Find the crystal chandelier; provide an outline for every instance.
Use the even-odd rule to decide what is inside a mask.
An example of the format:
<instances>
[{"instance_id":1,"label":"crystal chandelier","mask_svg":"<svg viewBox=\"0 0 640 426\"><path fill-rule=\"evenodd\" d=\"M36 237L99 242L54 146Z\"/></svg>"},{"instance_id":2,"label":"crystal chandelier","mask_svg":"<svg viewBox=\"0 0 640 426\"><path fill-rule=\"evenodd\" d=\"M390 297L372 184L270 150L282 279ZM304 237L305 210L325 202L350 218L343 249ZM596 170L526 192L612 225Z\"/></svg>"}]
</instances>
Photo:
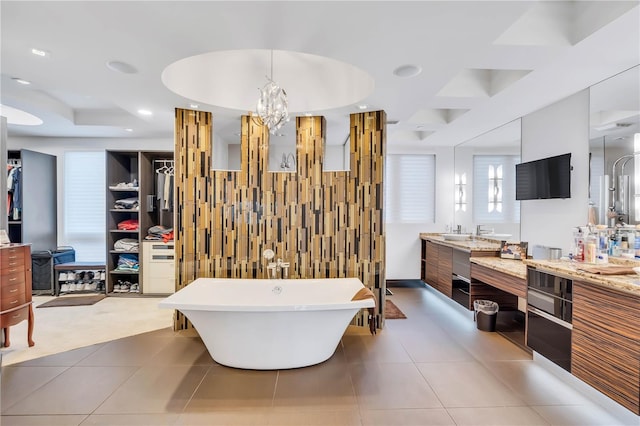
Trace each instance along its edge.
<instances>
[{"instance_id":1,"label":"crystal chandelier","mask_svg":"<svg viewBox=\"0 0 640 426\"><path fill-rule=\"evenodd\" d=\"M259 89L260 93L260 97L257 104L256 111L257 115L262 119L263 124L269 128L269 132L273 134L289 120L288 109L288 102L286 92L273 81L273 49L271 52L271 70L270 77L266 77L268 81L262 89Z\"/></svg>"}]
</instances>

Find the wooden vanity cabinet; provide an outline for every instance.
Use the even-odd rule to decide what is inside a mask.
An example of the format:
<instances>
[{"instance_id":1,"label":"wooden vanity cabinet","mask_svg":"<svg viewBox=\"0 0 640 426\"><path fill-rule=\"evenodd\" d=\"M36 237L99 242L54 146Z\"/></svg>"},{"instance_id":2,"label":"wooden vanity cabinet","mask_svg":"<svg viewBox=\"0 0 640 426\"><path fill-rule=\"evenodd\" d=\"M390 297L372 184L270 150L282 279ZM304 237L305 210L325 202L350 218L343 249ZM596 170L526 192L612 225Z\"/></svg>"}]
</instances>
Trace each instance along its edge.
<instances>
[{"instance_id":1,"label":"wooden vanity cabinet","mask_svg":"<svg viewBox=\"0 0 640 426\"><path fill-rule=\"evenodd\" d=\"M32 274L30 245L11 244L4 246L0 246L0 327L4 333L4 347L10 346L10 327L25 320L29 320L27 336L29 346L35 345L32 339L33 323L32 296Z\"/></svg>"},{"instance_id":2,"label":"wooden vanity cabinet","mask_svg":"<svg viewBox=\"0 0 640 426\"><path fill-rule=\"evenodd\" d=\"M437 287L438 277L438 245L430 241L424 241L425 247L425 283L433 287Z\"/></svg>"},{"instance_id":3,"label":"wooden vanity cabinet","mask_svg":"<svg viewBox=\"0 0 640 426\"><path fill-rule=\"evenodd\" d=\"M640 414L640 297L630 294L573 280L573 322L571 353L571 373L636 414Z\"/></svg>"}]
</instances>

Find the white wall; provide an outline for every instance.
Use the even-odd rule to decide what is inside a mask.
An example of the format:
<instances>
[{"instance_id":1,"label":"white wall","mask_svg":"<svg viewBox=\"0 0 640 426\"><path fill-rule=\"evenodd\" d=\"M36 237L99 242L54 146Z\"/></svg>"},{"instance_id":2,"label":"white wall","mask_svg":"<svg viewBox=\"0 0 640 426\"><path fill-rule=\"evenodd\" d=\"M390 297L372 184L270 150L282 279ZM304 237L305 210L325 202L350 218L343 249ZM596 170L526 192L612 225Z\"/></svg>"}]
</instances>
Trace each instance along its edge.
<instances>
[{"instance_id":1,"label":"white wall","mask_svg":"<svg viewBox=\"0 0 640 426\"><path fill-rule=\"evenodd\" d=\"M571 176L571 199L523 200L521 204L521 239L528 242L530 250L535 245L544 245L562 248L565 255L570 251L573 243L573 228L587 224L588 216L588 165L589 141L589 90L586 89L547 107L539 110L522 118L522 162L529 161L570 152L573 169Z\"/></svg>"},{"instance_id":2,"label":"white wall","mask_svg":"<svg viewBox=\"0 0 640 426\"><path fill-rule=\"evenodd\" d=\"M387 154L402 154L406 153L417 154L435 154L436 158L436 200L435 223L400 224L396 223L386 223L386 279L420 279L420 258L421 250L419 234L425 232L444 232L446 225L453 223L453 212L454 200L453 196L454 168L454 147L439 147L418 152L413 148L395 147L392 142L387 142Z\"/></svg>"}]
</instances>

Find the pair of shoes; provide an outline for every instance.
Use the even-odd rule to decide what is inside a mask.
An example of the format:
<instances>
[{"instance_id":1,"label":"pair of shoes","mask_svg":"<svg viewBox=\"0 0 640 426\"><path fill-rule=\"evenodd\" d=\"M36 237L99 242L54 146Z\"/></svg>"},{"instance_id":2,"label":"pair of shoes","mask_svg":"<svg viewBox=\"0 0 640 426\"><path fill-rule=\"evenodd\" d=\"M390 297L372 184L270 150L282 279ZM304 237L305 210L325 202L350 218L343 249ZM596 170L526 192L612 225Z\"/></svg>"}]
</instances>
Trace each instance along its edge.
<instances>
[{"instance_id":1,"label":"pair of shoes","mask_svg":"<svg viewBox=\"0 0 640 426\"><path fill-rule=\"evenodd\" d=\"M63 283L60 287L60 291L61 293L65 293L69 291L69 284L67 283Z\"/></svg>"},{"instance_id":2,"label":"pair of shoes","mask_svg":"<svg viewBox=\"0 0 640 426\"><path fill-rule=\"evenodd\" d=\"M106 279L106 272L104 271L99 271L99 279L103 281Z\"/></svg>"},{"instance_id":3,"label":"pair of shoes","mask_svg":"<svg viewBox=\"0 0 640 426\"><path fill-rule=\"evenodd\" d=\"M129 292L132 293L138 293L140 292L139 288L139 284L137 283L131 284Z\"/></svg>"},{"instance_id":4,"label":"pair of shoes","mask_svg":"<svg viewBox=\"0 0 640 426\"><path fill-rule=\"evenodd\" d=\"M66 281L67 279L67 273L65 272L60 272L59 274L58 281Z\"/></svg>"}]
</instances>

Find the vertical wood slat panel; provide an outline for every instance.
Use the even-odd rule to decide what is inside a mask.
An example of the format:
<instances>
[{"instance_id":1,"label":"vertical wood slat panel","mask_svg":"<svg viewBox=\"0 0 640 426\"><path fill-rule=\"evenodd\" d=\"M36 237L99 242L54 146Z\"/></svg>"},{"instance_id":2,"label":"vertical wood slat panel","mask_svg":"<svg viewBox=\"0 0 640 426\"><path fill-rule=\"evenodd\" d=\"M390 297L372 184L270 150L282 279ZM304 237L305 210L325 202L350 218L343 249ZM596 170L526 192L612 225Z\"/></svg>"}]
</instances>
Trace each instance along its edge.
<instances>
[{"instance_id":1,"label":"vertical wood slat panel","mask_svg":"<svg viewBox=\"0 0 640 426\"><path fill-rule=\"evenodd\" d=\"M378 300L378 321L382 325L385 287L384 272L385 241L382 191L386 140L386 114L382 111L353 114L351 118L351 170L347 172L323 172L323 161L326 123L323 117L296 117L296 173L274 173L268 171L268 131L255 116L243 116L241 122L241 172L212 171L212 118L210 113L176 109L176 193L178 210L176 224L177 290L198 277L220 277L259 278L267 276L262 250L269 248L291 265L291 278L332 277L359 277L365 285L373 290ZM174 325L176 329L188 327L188 323L179 313ZM359 325L366 325L366 314L362 313L353 321Z\"/></svg>"},{"instance_id":2,"label":"vertical wood slat panel","mask_svg":"<svg viewBox=\"0 0 640 426\"><path fill-rule=\"evenodd\" d=\"M573 288L573 320L571 363L571 373L640 416L640 297L635 296L609 289L604 289L596 285L574 281Z\"/></svg>"}]
</instances>

